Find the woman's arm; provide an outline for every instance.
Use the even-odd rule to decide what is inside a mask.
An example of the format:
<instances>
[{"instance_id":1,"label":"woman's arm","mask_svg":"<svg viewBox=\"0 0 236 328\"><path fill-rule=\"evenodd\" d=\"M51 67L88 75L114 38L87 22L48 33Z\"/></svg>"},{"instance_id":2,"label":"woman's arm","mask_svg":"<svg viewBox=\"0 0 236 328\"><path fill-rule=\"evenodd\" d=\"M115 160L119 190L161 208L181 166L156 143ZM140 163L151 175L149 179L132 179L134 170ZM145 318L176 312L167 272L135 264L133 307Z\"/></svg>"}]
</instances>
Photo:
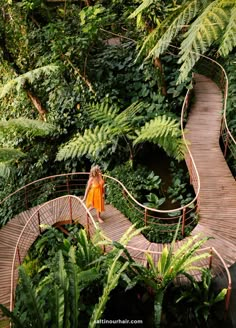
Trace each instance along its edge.
<instances>
[{"instance_id":1,"label":"woman's arm","mask_svg":"<svg viewBox=\"0 0 236 328\"><path fill-rule=\"evenodd\" d=\"M82 200L84 202L86 200L87 196L88 193L90 188L91 188L92 180L92 178L89 178L85 192L84 197Z\"/></svg>"}]
</instances>

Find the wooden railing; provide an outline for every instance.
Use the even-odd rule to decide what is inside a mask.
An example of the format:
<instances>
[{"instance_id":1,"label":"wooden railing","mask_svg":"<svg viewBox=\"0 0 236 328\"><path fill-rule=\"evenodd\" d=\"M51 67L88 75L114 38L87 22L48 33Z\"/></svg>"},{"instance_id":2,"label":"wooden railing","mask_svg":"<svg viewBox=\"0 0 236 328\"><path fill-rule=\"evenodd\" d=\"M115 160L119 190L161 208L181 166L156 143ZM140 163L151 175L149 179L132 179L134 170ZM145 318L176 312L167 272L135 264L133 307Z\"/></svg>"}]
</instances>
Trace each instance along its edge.
<instances>
[{"instance_id":1,"label":"wooden railing","mask_svg":"<svg viewBox=\"0 0 236 328\"><path fill-rule=\"evenodd\" d=\"M209 253L209 258L196 264L196 267L200 268L195 270L188 273L198 281L201 279L201 269L210 269L211 273L215 280L219 279L220 283L219 289L227 288L227 292L225 298L225 314L227 315L229 309L231 292L232 292L232 281L230 273L228 268L225 262L221 256L214 247L207 247L199 250L195 253L200 253L204 252ZM162 252L147 250L142 250L138 248L127 246L128 251L137 251L139 255L136 256L132 254L132 257L138 262L144 263L144 259L146 258L146 254L150 254L155 260L154 263L156 265L162 253ZM186 283L187 279L185 278L181 283L181 277L175 282L182 284Z\"/></svg>"},{"instance_id":2,"label":"wooden railing","mask_svg":"<svg viewBox=\"0 0 236 328\"><path fill-rule=\"evenodd\" d=\"M73 220L78 219L78 210L80 210L80 215L81 217L81 208L85 218L87 219L82 223L86 230L89 236L94 232L90 229L95 230L99 229L97 224L83 202L79 197L70 195L66 195L49 201L43 204L44 205L37 206L25 224L17 240L12 261L11 278L10 308L11 312L14 307L14 299L16 283L18 278L18 266L21 265L29 249L38 236L42 234L45 231L46 227L45 225L52 225L62 221L72 224ZM63 212L63 206L67 210Z\"/></svg>"},{"instance_id":3,"label":"wooden railing","mask_svg":"<svg viewBox=\"0 0 236 328\"><path fill-rule=\"evenodd\" d=\"M40 209L44 208L44 202L49 202L53 199L62 195L76 195L71 197L75 197L81 202L78 196L83 195L88 177L88 173L81 172L79 173L74 173L57 175L43 178L28 184L11 194L0 202L1 207L7 213L12 213L12 217L37 205L41 205ZM191 202L179 208L168 210L160 210L147 207L137 201L120 181L110 176L104 175L105 179L115 182L120 188L121 196L126 198L127 202L143 219L145 225L151 224L159 224L157 220L165 220L168 232L168 225L172 225L171 221L175 221L181 219L182 229L182 234L184 235L185 229L192 221L193 216L198 210L198 199L200 188L200 181L197 169L193 158L185 138L184 127L184 121L189 106L190 90L188 90L182 107L181 118L181 126L183 138L185 141L187 150L185 159L190 175L190 181L194 188L195 192L195 196ZM228 80L225 71L221 65L215 61L202 55L201 59L195 68L195 71L208 76L221 88L223 95L224 102L221 129L220 133L223 143L223 151L225 157L229 151L235 157L236 142L228 128L226 113L226 107L228 91ZM214 248L210 248L212 262L209 265L213 271L221 269L221 275L226 276L228 292L226 299L226 310L228 309L231 290L231 280L229 272L223 260ZM21 257L19 247L24 231L19 238L15 252L12 272L13 286L15 277L15 266L17 262ZM40 211L38 208L30 219L37 217L37 222L39 222L39 215ZM146 250L137 249L144 254ZM158 257L158 252L148 252L153 253ZM40 232L40 224L38 228ZM212 263L216 263L215 267Z\"/></svg>"},{"instance_id":4,"label":"wooden railing","mask_svg":"<svg viewBox=\"0 0 236 328\"><path fill-rule=\"evenodd\" d=\"M225 70L221 64L214 60L208 57L201 55L201 58L194 68L195 71L212 79L218 86L222 92L223 100L222 117L221 124L221 128L218 135L222 138L222 151L225 158L230 154L236 161L236 143L235 139L229 129L227 121L227 110L228 88L228 78Z\"/></svg>"},{"instance_id":5,"label":"wooden railing","mask_svg":"<svg viewBox=\"0 0 236 328\"><path fill-rule=\"evenodd\" d=\"M0 203L1 209L5 208L5 212L12 211L15 215L36 206L62 195L70 195L83 196L88 178L88 172L77 172L46 177L30 183L16 191L7 197ZM188 162L191 168L190 173L191 181L197 192L193 200L184 206L169 210L163 210L147 207L136 200L122 183L117 179L107 175L103 175L109 190L109 183L115 183L120 193L120 197L124 198L128 207L143 221L143 225L147 226L151 224L154 225L162 225L162 232L174 232L178 221L181 220L181 232L184 237L186 229L196 220L196 215L198 208L197 196L199 192L200 184L199 178L195 164L189 151Z\"/></svg>"},{"instance_id":6,"label":"wooden railing","mask_svg":"<svg viewBox=\"0 0 236 328\"><path fill-rule=\"evenodd\" d=\"M65 221L65 213L66 215L66 220L71 223L75 220L84 226L89 236L95 232L95 230L99 229L91 214L86 207L80 197L70 195L68 196L62 196L47 202L40 206L37 206L25 224L18 238L15 248L14 255L12 260L11 279L10 310L12 311L14 307L14 302L15 290L18 278L18 266L21 265L31 245L36 239L45 229L45 225L52 225L58 222ZM225 299L225 310L228 311L232 283L229 271L224 261L217 251L213 248L208 248L200 249L198 252L209 252L209 258L195 264L200 269L195 269L194 272L188 272L193 276L197 276L199 281L200 271L202 268L206 268L210 269L214 278L219 277L222 283L221 288L227 288L227 293ZM153 257L155 266L160 258L161 252L127 246L128 251L131 253L135 261L144 263L143 265L147 266L146 255L148 253ZM106 247L102 250L106 253ZM85 216L88 218L82 220ZM138 255L134 255L135 251Z\"/></svg>"}]
</instances>

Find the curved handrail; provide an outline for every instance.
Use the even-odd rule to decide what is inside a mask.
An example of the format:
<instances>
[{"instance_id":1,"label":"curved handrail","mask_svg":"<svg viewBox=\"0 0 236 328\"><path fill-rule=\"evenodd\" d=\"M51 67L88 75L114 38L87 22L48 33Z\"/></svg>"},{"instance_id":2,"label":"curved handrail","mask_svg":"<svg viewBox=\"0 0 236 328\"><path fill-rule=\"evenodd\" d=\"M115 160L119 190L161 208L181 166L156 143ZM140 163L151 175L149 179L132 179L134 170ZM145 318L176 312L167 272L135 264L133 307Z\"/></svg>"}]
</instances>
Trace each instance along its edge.
<instances>
[{"instance_id":1,"label":"curved handrail","mask_svg":"<svg viewBox=\"0 0 236 328\"><path fill-rule=\"evenodd\" d=\"M41 193L37 195L38 189L36 188L44 186L45 190L44 194L49 191L51 183L51 193L55 199L55 193L60 192L55 189L59 186L57 184L61 179L65 180L64 185L61 186L64 193L69 194L73 193L72 189L79 186L83 188L84 191L89 172L75 172L73 173L61 174L42 178L28 184L20 188L8 196L0 202L1 205L15 195L19 198L20 206L17 206L18 213L23 211L29 208L28 204L42 197ZM195 202L198 196L199 190L198 187L198 192L191 202L181 207L169 210L162 210L149 207L142 204L135 199L122 182L115 178L108 175L104 174L104 178L108 180L113 181L121 187L123 198L126 194L126 198L133 208L134 208L138 211L147 226L151 220L155 220L154 224L160 224L157 219L165 220L166 227L167 229L167 221L172 222L168 225L177 225L172 220L178 220L181 216L182 224L182 235L184 235L187 226L192 223L192 213L196 211ZM197 177L197 185L200 186L199 176L198 175L195 164L191 164L195 171L194 172ZM70 187L70 178L74 185ZM192 173L192 181L195 180ZM17 202L16 200L13 205L16 206ZM158 214L163 216L159 219ZM54 182L57 187L53 186ZM76 180L78 176L80 180ZM40 204L38 200L36 204ZM35 196L34 200L31 198ZM176 212L176 216L172 216L175 214ZM171 229L166 231L172 231ZM190 158L192 159L191 153ZM12 209L13 204L11 204Z\"/></svg>"},{"instance_id":2,"label":"curved handrail","mask_svg":"<svg viewBox=\"0 0 236 328\"><path fill-rule=\"evenodd\" d=\"M10 304L10 311L12 311L14 306L14 299L13 301L15 286L15 281L14 276L16 264L16 259L19 251L19 247L20 243L22 240L23 235L28 226L32 221L34 218L36 222L37 225L38 223L39 230L41 230L40 225L41 223L38 222L38 213L40 213L40 209L41 210L47 206L52 204L56 201L69 197L78 201L81 206L83 206L84 209L91 221L93 225L96 230L99 230L99 228L93 217L82 200L79 197L71 195L70 196L66 195L67 196L62 196L58 198L49 201L38 207L29 218L25 224L17 240L17 241L14 252L12 264L11 269L11 283Z\"/></svg>"},{"instance_id":3,"label":"curved handrail","mask_svg":"<svg viewBox=\"0 0 236 328\"><path fill-rule=\"evenodd\" d=\"M223 94L224 100L223 107L223 111L221 123L221 127L220 134L222 138L224 145L223 153L225 158L229 150L230 152L230 145L234 145L236 148L236 141L230 130L228 126L227 117L227 111L228 89L228 77L226 72L224 68L220 63L213 59L201 54L199 62L195 66L196 70L203 68L204 69L203 74L209 76L220 88ZM236 158L236 154L235 152L231 154ZM220 76L218 75L220 72Z\"/></svg>"},{"instance_id":4,"label":"curved handrail","mask_svg":"<svg viewBox=\"0 0 236 328\"><path fill-rule=\"evenodd\" d=\"M205 252L209 252L209 262L205 261L204 267L210 269L214 277L218 276L222 278L224 275L227 281L227 286L224 288L227 288L227 292L225 296L225 310L226 314L229 308L230 298L232 290L232 281L231 277L230 272L224 260L214 247L205 247L195 251L198 253ZM146 250L127 245L126 247L129 251L132 250L145 254L150 254L154 256L156 256L156 263L163 252L158 251ZM136 258L136 259L137 260L144 260L140 256ZM214 259L218 259L217 263L215 263ZM133 255L131 256L135 259L135 256ZM193 272L190 274L194 276ZM201 266L202 270L203 266ZM197 271L197 269L194 270ZM224 281L224 279L221 280Z\"/></svg>"},{"instance_id":5,"label":"curved handrail","mask_svg":"<svg viewBox=\"0 0 236 328\"><path fill-rule=\"evenodd\" d=\"M83 202L79 197L72 195L67 196L67 195L49 201L40 206L36 209L34 211L26 222L17 240L14 252L11 271L11 282L10 305L10 311L12 311L14 307L15 281L16 282L15 274L16 266L16 260L21 244L25 245L23 235L25 231L29 225L34 219L34 223L37 227L33 226L38 231L40 231L41 222L38 219L40 211L49 206L52 206L47 209L49 212L53 207L54 203L64 199L74 199L79 202L79 203L90 218L93 225L96 230L99 229L91 214L88 210ZM199 252L208 251L209 253L210 261L204 263L204 266L209 268L214 271L216 269L215 275L219 275L219 269L221 270L220 273L221 274L225 275L228 282L227 289L227 294L225 300L225 310L227 311L229 306L229 302L231 290L231 284L232 286L231 277L229 271L223 259L214 248L210 247L206 247L198 251ZM156 257L156 262L161 254L161 251L155 251L133 247L128 245L126 247L129 251L133 250L143 254L143 257L147 253L151 254ZM214 267L212 258L214 254L221 264L217 263L216 267ZM136 260L139 261L139 258L134 255L131 256ZM71 211L71 218L69 219L73 220L73 216ZM25 235L28 236L28 234Z\"/></svg>"},{"instance_id":6,"label":"curved handrail","mask_svg":"<svg viewBox=\"0 0 236 328\"><path fill-rule=\"evenodd\" d=\"M187 152L186 159L186 163L188 167L192 183L194 187L195 191L195 196L193 200L189 203L181 207L175 209L169 210L161 210L150 208L144 205L139 203L130 193L122 183L117 179L107 175L103 176L114 181L119 184L132 201L137 205L142 208L146 211L151 211L159 213L173 213L179 211L185 211L189 207L196 201L198 201L198 198L200 190L200 180L198 172L193 158L188 146L185 136L184 128L183 124L184 120L184 115L188 107L189 101L190 90L188 90L183 103L181 114L181 129L183 138L186 145ZM224 105L221 132L222 137L225 142L224 156L225 156L228 148L229 138L233 144L236 145L236 142L229 129L227 123L226 108L228 92L228 80L227 75L223 67L219 63L212 59L201 54L201 57L219 67L224 77L220 82L220 86L223 82ZM23 190L25 190L30 186L42 181L54 179L57 177L67 177L72 176L80 174L89 174L86 172L79 172L75 173L65 174L56 175L39 179L28 184L20 188L14 192L9 195L0 202L0 205L12 196ZM211 252L215 253L218 258L222 264L227 276L228 282L228 291L226 299L226 310L228 309L230 293L231 289L231 277L228 269L223 259L215 249L211 247ZM149 251L131 247L131 246L126 247L130 249L135 249L141 252L147 252L155 254L161 253L159 252ZM37 213L39 209L44 207L44 205L54 201L52 200L42 205L32 214L31 218ZM12 272L11 281L13 281L14 272L15 260L13 265L12 263ZM23 233L24 228L21 233L18 239L17 246ZM15 248L14 259L16 257L17 247ZM80 198L75 196L70 196L76 198L81 202ZM90 217L93 223L93 218L89 212ZM225 139L224 132L222 132L226 130L226 137ZM82 203L86 210L87 210L84 204ZM218 82L216 83L219 84L218 80L214 82Z\"/></svg>"}]
</instances>

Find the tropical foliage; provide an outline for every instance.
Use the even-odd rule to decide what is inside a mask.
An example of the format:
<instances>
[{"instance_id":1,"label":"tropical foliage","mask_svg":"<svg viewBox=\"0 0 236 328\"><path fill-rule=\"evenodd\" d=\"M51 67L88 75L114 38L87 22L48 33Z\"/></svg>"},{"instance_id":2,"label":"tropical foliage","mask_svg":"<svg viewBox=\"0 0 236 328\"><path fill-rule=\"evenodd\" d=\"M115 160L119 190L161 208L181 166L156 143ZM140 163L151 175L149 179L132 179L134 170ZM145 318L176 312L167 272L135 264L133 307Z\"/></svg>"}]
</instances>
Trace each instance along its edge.
<instances>
[{"instance_id":1,"label":"tropical foliage","mask_svg":"<svg viewBox=\"0 0 236 328\"><path fill-rule=\"evenodd\" d=\"M135 126L137 129L141 122L145 121L145 115L137 115L145 105L141 103L134 103L120 113L117 108L109 108L107 103L100 106L96 104L91 106L92 108L88 109L91 119L101 124L95 126L93 130L89 129L85 130L84 135L76 135L73 140L67 143L59 152L57 156L57 160L64 160L70 158L77 158L85 155L95 161L97 161L102 155L102 151L110 145L110 155L115 153L117 154L118 143L120 136L127 143L130 154L129 158L133 160L135 152L134 145L147 141L157 144L164 149L167 153L179 160L184 159L185 149L185 145L182 139L182 136L179 124L176 120L170 117L163 116L159 116L148 122L142 127L135 131Z\"/></svg>"},{"instance_id":2,"label":"tropical foliage","mask_svg":"<svg viewBox=\"0 0 236 328\"><path fill-rule=\"evenodd\" d=\"M104 168L117 174L131 192L144 201L159 207L165 197L170 197L173 202L185 203L191 198L186 180L182 180L183 174L173 168L174 183L164 195L160 177L154 173L137 169L144 148L148 144L155 144L173 158L182 159L185 149L182 142L179 126L180 109L186 89L191 87L190 71L199 58L199 52L224 57L234 51L236 43L235 34L236 3L231 0L168 0L164 2L157 0L113 0L49 2L42 0L0 1L0 99L0 195L1 199L26 183L48 175L65 172L88 170L94 160ZM149 270L134 263L125 248L128 237L114 243L107 241L91 243L84 232L73 231L68 238L52 227L35 245L36 256L29 256L20 271L20 282L17 293L18 300L13 314L2 308L10 316L17 327L72 326L92 326L103 314L114 292L119 288L124 292L140 284L151 299L155 322L159 325L163 298L173 279L179 274L185 274L200 257L193 255L203 241L185 245L177 253L173 253L173 246L165 249L158 262L148 255ZM137 227L141 226L139 216L123 204L116 188L111 184L108 188L108 198L111 203L121 206ZM10 199L7 207L1 207L1 225L14 216L13 205L14 200ZM203 298L208 304L197 312L199 317L205 314L219 297ZM163 232L147 229L143 232L154 238ZM105 246L113 250L108 254L103 255L100 249ZM126 172L131 172L127 177L123 168L128 159L133 166L129 165ZM229 70L234 73L234 56L229 64ZM230 91L231 103L230 108L234 108L234 93ZM235 125L232 109L231 126ZM50 191L46 190L44 195L45 199Z\"/></svg>"},{"instance_id":3,"label":"tropical foliage","mask_svg":"<svg viewBox=\"0 0 236 328\"><path fill-rule=\"evenodd\" d=\"M219 54L225 57L229 54L236 45L236 40L235 36L236 30L236 5L234 1L230 0L218 0L210 1L187 0L174 7L171 13L160 22L156 26L147 37L141 49L141 52L149 50L147 58L151 57L158 58L163 54L173 41L180 37L180 42L179 63L182 64L180 68L180 75L177 82L179 83L186 79L189 72L200 57L200 54L204 54L210 47L214 45ZM140 7L133 12L130 18L136 17L154 3L160 1L154 1L144 0Z\"/></svg>"},{"instance_id":4,"label":"tropical foliage","mask_svg":"<svg viewBox=\"0 0 236 328\"><path fill-rule=\"evenodd\" d=\"M159 327L162 312L163 298L167 289L178 275L186 275L187 279L192 279L189 270L199 270L198 261L209 257L208 253L197 253L198 248L204 243L205 239L199 239L200 236L192 237L176 251L174 251L174 240L170 247L165 247L157 262L149 253L146 254L148 267L138 263L133 260L126 248L128 241L141 232L133 226L116 243L105 239L98 233L92 243L88 238L86 232L75 227L67 226L63 229L69 229L67 237L54 228L49 227L33 246L30 251L29 255L19 270L20 278L17 289L15 309L12 313L0 304L1 309L11 320L14 327L27 327L32 325L36 327L64 327L68 326L75 327L97 327L100 319L105 318L106 309L113 297L112 292L130 290L136 290L149 300L149 314L153 321L151 326ZM217 296L210 288L211 280L209 272L203 270L204 286L198 285L194 282L195 294L204 297L204 307L207 311L207 315L210 315L213 304L223 299L226 291L222 290ZM181 289L178 295L179 301L194 302L195 309L202 303L194 298L194 294L188 289ZM202 311L203 307L199 307L198 319L202 321L206 312ZM101 252L103 248L110 249L106 255ZM143 324L149 327L148 321L144 320ZM203 289L207 292L200 294Z\"/></svg>"}]
</instances>

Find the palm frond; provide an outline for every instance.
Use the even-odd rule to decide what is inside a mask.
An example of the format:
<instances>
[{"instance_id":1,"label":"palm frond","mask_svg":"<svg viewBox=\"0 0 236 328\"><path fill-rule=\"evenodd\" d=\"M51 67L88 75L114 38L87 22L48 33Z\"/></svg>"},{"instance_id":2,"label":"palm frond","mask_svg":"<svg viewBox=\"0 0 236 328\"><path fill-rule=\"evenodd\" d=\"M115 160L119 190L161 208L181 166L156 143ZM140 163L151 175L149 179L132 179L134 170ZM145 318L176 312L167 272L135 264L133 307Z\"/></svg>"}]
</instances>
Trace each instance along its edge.
<instances>
[{"instance_id":1,"label":"palm frond","mask_svg":"<svg viewBox=\"0 0 236 328\"><path fill-rule=\"evenodd\" d=\"M14 88L15 88L19 91L20 88L25 85L26 82L31 83L32 83L36 80L42 75L44 75L48 76L57 71L59 67L55 65L51 64L33 70L19 76L14 79L11 80L4 85L0 90L0 99L3 97Z\"/></svg>"},{"instance_id":2,"label":"palm frond","mask_svg":"<svg viewBox=\"0 0 236 328\"><path fill-rule=\"evenodd\" d=\"M55 284L54 284L52 289L51 291L49 309L50 307L51 319L54 324L55 322L55 326L58 327L63 327L64 311L64 293L63 289L59 286Z\"/></svg>"},{"instance_id":3,"label":"palm frond","mask_svg":"<svg viewBox=\"0 0 236 328\"><path fill-rule=\"evenodd\" d=\"M236 46L236 2L231 10L230 16L227 27L223 36L222 39L220 46L218 50L219 54L225 57L226 56L227 56L232 49Z\"/></svg>"},{"instance_id":4,"label":"palm frond","mask_svg":"<svg viewBox=\"0 0 236 328\"><path fill-rule=\"evenodd\" d=\"M65 160L69 158L78 158L84 155L95 157L106 147L113 142L112 137L112 132L109 126L104 125L100 127L97 125L93 131L88 129L84 131L84 135L78 134L70 141L60 149L56 157L57 160L60 161Z\"/></svg>"},{"instance_id":5,"label":"palm frond","mask_svg":"<svg viewBox=\"0 0 236 328\"><path fill-rule=\"evenodd\" d=\"M15 119L11 119L7 121L0 121L0 129L2 133L7 134L9 135L10 133L24 135L28 137L44 137L50 134L55 131L55 127L52 124L44 122L39 120L35 120L22 117Z\"/></svg>"}]
</instances>

